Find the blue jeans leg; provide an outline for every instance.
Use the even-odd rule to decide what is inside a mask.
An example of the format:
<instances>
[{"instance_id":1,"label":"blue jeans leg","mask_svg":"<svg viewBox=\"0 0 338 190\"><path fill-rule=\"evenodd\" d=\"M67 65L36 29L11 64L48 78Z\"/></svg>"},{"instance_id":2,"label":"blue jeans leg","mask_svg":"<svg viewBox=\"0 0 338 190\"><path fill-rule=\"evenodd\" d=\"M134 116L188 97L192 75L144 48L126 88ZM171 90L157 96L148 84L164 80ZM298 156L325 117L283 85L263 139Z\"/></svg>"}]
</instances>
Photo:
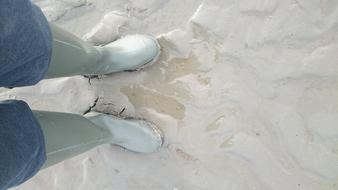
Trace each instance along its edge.
<instances>
[{"instance_id":1,"label":"blue jeans leg","mask_svg":"<svg viewBox=\"0 0 338 190\"><path fill-rule=\"evenodd\" d=\"M30 0L0 0L0 87L15 87L26 86L35 84L42 79L47 71L50 62L52 49L52 36L47 21L39 8L32 4ZM22 101L11 100L0 101L0 190L4 190L11 187L19 185L33 176L42 166L46 159L44 137L39 123L26 103Z\"/></svg>"},{"instance_id":2,"label":"blue jeans leg","mask_svg":"<svg viewBox=\"0 0 338 190\"><path fill-rule=\"evenodd\" d=\"M42 166L46 159L44 137L39 123L26 103L22 101L14 100L7 100L5 101L0 101L0 168L0 189L4 190L10 187L17 186L35 175Z\"/></svg>"},{"instance_id":3,"label":"blue jeans leg","mask_svg":"<svg viewBox=\"0 0 338 190\"><path fill-rule=\"evenodd\" d=\"M16 87L33 85L42 79L47 71L51 59L52 47L52 37L48 22L42 13L40 9L31 3L30 0L1 0L0 3L0 78L0 87Z\"/></svg>"}]
</instances>

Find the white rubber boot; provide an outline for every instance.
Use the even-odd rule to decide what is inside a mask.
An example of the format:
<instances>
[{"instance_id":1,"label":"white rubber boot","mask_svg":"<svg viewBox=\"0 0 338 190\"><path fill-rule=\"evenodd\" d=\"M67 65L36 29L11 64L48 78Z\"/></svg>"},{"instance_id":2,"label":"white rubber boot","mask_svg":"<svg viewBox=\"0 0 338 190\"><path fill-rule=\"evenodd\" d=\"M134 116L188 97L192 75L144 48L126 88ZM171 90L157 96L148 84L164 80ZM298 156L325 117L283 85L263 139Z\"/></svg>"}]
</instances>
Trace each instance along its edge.
<instances>
[{"instance_id":1,"label":"white rubber boot","mask_svg":"<svg viewBox=\"0 0 338 190\"><path fill-rule=\"evenodd\" d=\"M157 41L154 37L145 35L129 35L115 41L102 47L98 47L98 48L102 54L102 57L99 61L97 67L97 72L101 73L104 72L110 73L115 72L130 70L138 70L145 67L150 65L155 62L158 58L160 54L160 47Z\"/></svg>"},{"instance_id":2,"label":"white rubber boot","mask_svg":"<svg viewBox=\"0 0 338 190\"><path fill-rule=\"evenodd\" d=\"M137 70L150 65L156 61L160 54L160 47L156 39L153 37L145 35L130 35L122 38L103 46L94 46L78 38L74 35L52 24L51 25L53 36L53 49L51 62L45 78L50 78L80 75L99 75L128 70Z\"/></svg>"},{"instance_id":3,"label":"white rubber boot","mask_svg":"<svg viewBox=\"0 0 338 190\"><path fill-rule=\"evenodd\" d=\"M162 146L164 140L161 131L153 124L143 120L129 119L125 120L108 115L92 112L88 113L85 118L81 115L66 113L39 111L33 111L40 124L44 134L47 160L43 167L46 168L85 152L102 144L113 144L118 145L132 151L143 153L147 153L154 152Z\"/></svg>"},{"instance_id":4,"label":"white rubber boot","mask_svg":"<svg viewBox=\"0 0 338 190\"><path fill-rule=\"evenodd\" d=\"M112 137L111 139L111 143L122 147L135 152L143 153L147 153L154 152L159 149L162 145L164 140L162 133L153 123L144 120L132 119L123 119L108 115L93 112L86 115L87 118L96 125L106 129L111 132Z\"/></svg>"}]
</instances>

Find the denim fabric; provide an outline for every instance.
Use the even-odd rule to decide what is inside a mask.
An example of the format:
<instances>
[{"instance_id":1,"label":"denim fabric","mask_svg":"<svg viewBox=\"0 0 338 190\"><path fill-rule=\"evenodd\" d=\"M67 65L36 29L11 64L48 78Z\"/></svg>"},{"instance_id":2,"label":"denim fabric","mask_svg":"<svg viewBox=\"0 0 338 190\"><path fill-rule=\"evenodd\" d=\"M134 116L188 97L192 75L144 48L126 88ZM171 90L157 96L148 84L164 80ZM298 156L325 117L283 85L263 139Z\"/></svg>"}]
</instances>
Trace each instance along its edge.
<instances>
[{"instance_id":1,"label":"denim fabric","mask_svg":"<svg viewBox=\"0 0 338 190\"><path fill-rule=\"evenodd\" d=\"M29 107L25 102L16 100L7 100L5 101L0 101L0 189L3 190L20 184L27 180L37 173L42 166L46 159L44 137L39 123L31 111Z\"/></svg>"},{"instance_id":2,"label":"denim fabric","mask_svg":"<svg viewBox=\"0 0 338 190\"><path fill-rule=\"evenodd\" d=\"M45 18L40 9L34 5L28 0L0 0L0 79L0 87L15 87L31 85L35 84L42 79L48 68L51 59L52 43L52 37L48 23Z\"/></svg>"},{"instance_id":3,"label":"denim fabric","mask_svg":"<svg viewBox=\"0 0 338 190\"><path fill-rule=\"evenodd\" d=\"M52 38L48 23L39 8L32 4L30 0L0 0L0 87L15 87L33 85L42 79L48 68L51 58L52 42ZM42 166L46 159L44 137L39 123L26 103L22 101L11 100L0 101L0 190L4 190L11 187L19 185L33 176Z\"/></svg>"}]
</instances>

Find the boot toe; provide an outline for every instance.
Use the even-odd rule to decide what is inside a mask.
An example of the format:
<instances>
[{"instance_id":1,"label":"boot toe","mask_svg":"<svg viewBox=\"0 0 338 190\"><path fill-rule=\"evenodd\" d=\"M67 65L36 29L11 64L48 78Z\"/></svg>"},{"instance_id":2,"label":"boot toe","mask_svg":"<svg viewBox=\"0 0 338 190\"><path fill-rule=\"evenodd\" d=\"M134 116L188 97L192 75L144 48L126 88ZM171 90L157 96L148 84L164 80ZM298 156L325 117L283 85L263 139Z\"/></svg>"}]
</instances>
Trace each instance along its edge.
<instances>
[{"instance_id":1,"label":"boot toe","mask_svg":"<svg viewBox=\"0 0 338 190\"><path fill-rule=\"evenodd\" d=\"M154 152L160 148L163 144L164 139L162 133L154 124L147 121L140 120L136 120L132 121L132 120L128 122L135 122L135 124L134 133L131 134L131 136L134 134L136 138L126 138L122 141L119 143L115 143L118 145L132 151L142 153L149 153Z\"/></svg>"},{"instance_id":2,"label":"boot toe","mask_svg":"<svg viewBox=\"0 0 338 190\"><path fill-rule=\"evenodd\" d=\"M148 121L140 119L123 119L108 115L102 114L92 115L94 116L86 115L92 122L98 126L104 127L109 130L112 136L111 143L132 151L142 153L147 153L154 152L159 149L162 145L164 141L163 134L158 127L154 124Z\"/></svg>"},{"instance_id":3,"label":"boot toe","mask_svg":"<svg viewBox=\"0 0 338 190\"><path fill-rule=\"evenodd\" d=\"M155 62L160 53L160 47L156 39L150 36L144 35L130 35L109 44L103 47L104 49L104 57L105 61L103 62L107 62L112 65L110 66L117 71L130 70L136 70L142 68L146 65L150 65L151 63Z\"/></svg>"}]
</instances>

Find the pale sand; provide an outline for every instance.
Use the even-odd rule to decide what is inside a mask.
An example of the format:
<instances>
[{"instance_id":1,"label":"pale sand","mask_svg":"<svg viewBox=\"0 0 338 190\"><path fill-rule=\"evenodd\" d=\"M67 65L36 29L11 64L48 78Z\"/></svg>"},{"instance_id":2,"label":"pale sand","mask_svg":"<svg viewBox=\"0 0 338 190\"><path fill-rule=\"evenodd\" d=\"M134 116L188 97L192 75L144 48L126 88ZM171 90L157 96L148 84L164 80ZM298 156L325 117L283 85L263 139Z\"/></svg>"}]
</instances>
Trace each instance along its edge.
<instances>
[{"instance_id":1,"label":"pale sand","mask_svg":"<svg viewBox=\"0 0 338 190\"><path fill-rule=\"evenodd\" d=\"M252 189L261 190L338 190L338 0L206 0L94 0L36 0L50 20L95 44L107 43L123 35L135 33L144 33L157 35L164 50L161 59L156 65L139 72L114 74L98 80L93 79L90 85L85 78L79 77L44 81L35 87L15 89L0 94L1 99L14 98L27 100L33 108L77 113L81 114L99 97L95 110L117 113L126 108L123 114L145 118L154 122L165 132L166 140L164 147L157 153L146 155L132 153L115 146L105 145L41 172L31 180L17 188L21 190L71 190L75 189L88 190L244 190Z\"/></svg>"}]
</instances>

